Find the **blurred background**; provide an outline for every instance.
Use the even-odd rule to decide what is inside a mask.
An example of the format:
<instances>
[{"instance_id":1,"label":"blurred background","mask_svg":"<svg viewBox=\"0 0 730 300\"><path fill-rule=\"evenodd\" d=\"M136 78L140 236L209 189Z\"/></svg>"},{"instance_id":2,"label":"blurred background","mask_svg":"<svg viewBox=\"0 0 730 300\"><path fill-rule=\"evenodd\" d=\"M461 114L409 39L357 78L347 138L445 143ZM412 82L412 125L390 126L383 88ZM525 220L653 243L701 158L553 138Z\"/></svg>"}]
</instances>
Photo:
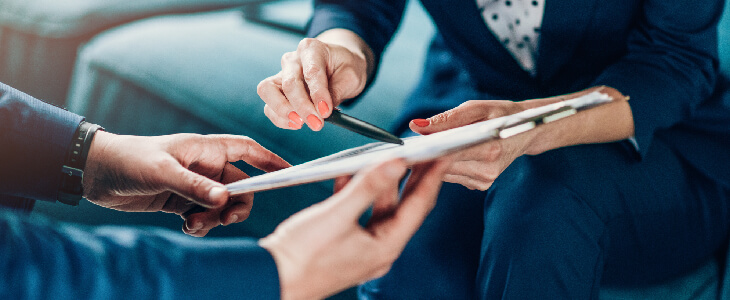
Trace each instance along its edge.
<instances>
[{"instance_id":1,"label":"blurred background","mask_svg":"<svg viewBox=\"0 0 730 300\"><path fill-rule=\"evenodd\" d=\"M372 141L334 126L328 126L318 134L306 129L295 132L278 129L263 114L263 102L256 93L257 83L280 70L280 57L286 52L295 50L304 33L312 8L312 0L63 0L0 0L0 81L36 97L84 116L91 122L104 126L107 131L120 134L159 135L185 132L206 134L225 133L250 136L294 165ZM346 109L349 113L383 127L388 127L406 96L418 80L428 41L434 32L431 22L417 2L409 4L404 22L386 54L376 83L359 104ZM243 223L212 229L210 237L233 236L262 237L273 231L276 226L290 215L331 195L332 182L325 182L256 194L251 217ZM161 213L125 213L105 209L84 201L77 207L38 201L33 213L45 215L53 219L91 225L110 224L164 227L179 231L183 221L175 215ZM250 176L261 173L243 163L238 163ZM350 290L334 298L344 299L353 298L354 292Z\"/></svg>"},{"instance_id":2,"label":"blurred background","mask_svg":"<svg viewBox=\"0 0 730 300\"><path fill-rule=\"evenodd\" d=\"M372 141L331 125L316 134L306 129L295 132L276 129L263 114L263 103L256 93L256 86L261 80L278 72L282 53L295 50L313 10L311 0L22 0L0 0L0 81L41 99L87 117L87 121L102 125L109 131L117 134L156 135L186 132L195 133L226 133L250 136L294 165ZM403 101L420 76L427 45L434 32L432 22L417 1L410 1L403 22L385 54L375 83L362 100L344 111L388 129ZM213 229L208 236L264 237L289 215L331 195L332 182L325 182L256 194L252 216L244 223ZM37 202L34 212L54 219L92 225L113 224L164 227L179 231L183 221L177 216L161 213L122 213L101 208L87 202L75 207L52 203ZM730 47L730 20L726 17L721 24L720 41L724 72L729 75ZM704 282L719 275L716 264L705 268ZM353 290L349 290L335 297L342 300L354 298ZM246 165L238 163L250 176L260 173Z\"/></svg>"}]
</instances>

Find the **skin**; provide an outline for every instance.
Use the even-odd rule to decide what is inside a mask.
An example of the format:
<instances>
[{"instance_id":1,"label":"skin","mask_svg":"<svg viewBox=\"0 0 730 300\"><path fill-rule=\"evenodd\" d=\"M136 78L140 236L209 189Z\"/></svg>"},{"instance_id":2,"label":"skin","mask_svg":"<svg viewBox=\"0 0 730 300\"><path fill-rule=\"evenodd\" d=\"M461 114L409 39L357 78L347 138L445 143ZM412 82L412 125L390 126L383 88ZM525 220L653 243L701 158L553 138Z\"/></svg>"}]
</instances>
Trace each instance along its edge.
<instances>
[{"instance_id":1,"label":"skin","mask_svg":"<svg viewBox=\"0 0 730 300\"><path fill-rule=\"evenodd\" d=\"M384 275L434 206L449 161L433 162L414 166L400 198L398 187L408 168L402 161L395 160L381 163L359 173L339 192L330 198L294 215L278 226L274 233L259 241L260 245L272 254L278 270L282 299L321 299L362 282ZM222 184L247 177L245 173L233 167L229 162L242 160L265 171L274 171L290 165L249 138L224 135L203 136L189 134L155 137L122 136L99 131L93 140L88 159L83 183L88 198L97 205L125 211L162 211L175 213L187 218L185 232L200 237L222 222L229 223L244 220L251 208L252 195L229 198ZM371 218L365 227L357 222L369 207L373 208ZM206 207L207 211L190 215L184 215L194 204ZM193 230L187 228L192 219L203 223L201 229ZM239 216L237 220L230 220L233 215Z\"/></svg>"},{"instance_id":2,"label":"skin","mask_svg":"<svg viewBox=\"0 0 730 300\"><path fill-rule=\"evenodd\" d=\"M184 219L183 230L186 234L202 237L215 227L244 221L248 217L253 204L253 195L244 195L230 198L223 184L247 178L246 174L229 163L242 160L257 168L268 172L290 167L288 163L249 138L229 135L216 135L206 136L187 134L153 137L125 136L99 131L95 136L89 152L83 183L86 198L97 205L117 210L135 212L149 212L162 211L179 215ZM188 213L192 210L201 212Z\"/></svg>"},{"instance_id":3,"label":"skin","mask_svg":"<svg viewBox=\"0 0 730 300\"><path fill-rule=\"evenodd\" d=\"M491 184L514 159L523 155L536 155L553 149L580 144L601 143L623 140L634 135L634 122L628 98L613 87L599 86L570 94L547 98L527 100L519 102L504 100L478 100L468 101L458 107L424 120L425 127L412 122L408 126L417 133L429 134L519 112L528 109L572 98L598 89L613 98L613 102L543 126L519 135L486 143L459 152L451 156L456 161L445 176L444 181L461 184L470 189L487 190ZM298 129L289 125L288 113L303 106L313 109L318 101L331 99L333 105L337 105L346 99L359 95L373 71L372 51L358 35L344 29L333 29L323 33L315 39L304 39L296 51L285 54L286 59L282 59L282 72L266 79L259 84L259 95L266 104L265 112L273 123L282 128ZM317 91L311 94L287 92L297 90ZM346 183L348 179L341 179L336 184L336 190ZM312 74L322 74L316 76L308 75L308 71L317 70ZM334 56L331 49L338 49ZM341 68L349 72L338 72Z\"/></svg>"},{"instance_id":4,"label":"skin","mask_svg":"<svg viewBox=\"0 0 730 300\"><path fill-rule=\"evenodd\" d=\"M400 200L398 196L399 183L406 171L406 165L400 161L387 162L358 174L339 192L327 200L294 215L279 226L273 234L261 240L259 244L271 252L279 269L282 299L321 299L368 280L383 276L402 252L407 242L415 233L435 204L444 173L449 163L445 161L414 166ZM358 224L358 218L372 205L372 216L365 228Z\"/></svg>"}]
</instances>

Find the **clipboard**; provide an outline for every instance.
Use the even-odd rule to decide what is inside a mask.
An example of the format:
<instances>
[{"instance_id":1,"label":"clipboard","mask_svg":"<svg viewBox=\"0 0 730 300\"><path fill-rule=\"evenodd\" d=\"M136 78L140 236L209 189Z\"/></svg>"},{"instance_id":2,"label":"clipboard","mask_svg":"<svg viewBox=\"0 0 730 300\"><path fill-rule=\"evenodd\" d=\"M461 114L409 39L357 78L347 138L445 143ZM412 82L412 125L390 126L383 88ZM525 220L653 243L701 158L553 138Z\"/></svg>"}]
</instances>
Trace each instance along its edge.
<instances>
[{"instance_id":1,"label":"clipboard","mask_svg":"<svg viewBox=\"0 0 730 300\"><path fill-rule=\"evenodd\" d=\"M236 195L304 184L327 180L346 175L351 175L368 166L378 162L397 158L402 159L409 165L431 160L485 142L496 139L504 139L533 129L537 127L575 114L581 111L613 101L609 95L595 91L583 96L527 110L514 114L472 124L428 135L405 138L403 145L380 142L368 144L353 148L285 169L252 177L228 184L226 187L231 195Z\"/></svg>"}]
</instances>

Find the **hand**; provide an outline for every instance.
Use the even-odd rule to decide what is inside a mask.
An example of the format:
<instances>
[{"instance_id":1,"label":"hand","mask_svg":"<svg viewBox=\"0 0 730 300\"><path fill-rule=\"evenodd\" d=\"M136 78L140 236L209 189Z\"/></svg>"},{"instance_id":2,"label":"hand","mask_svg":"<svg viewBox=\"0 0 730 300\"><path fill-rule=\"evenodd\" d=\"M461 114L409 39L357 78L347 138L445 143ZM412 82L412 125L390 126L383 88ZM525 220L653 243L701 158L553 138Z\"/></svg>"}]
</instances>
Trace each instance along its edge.
<instances>
[{"instance_id":1,"label":"hand","mask_svg":"<svg viewBox=\"0 0 730 300\"><path fill-rule=\"evenodd\" d=\"M329 116L333 108L337 106L346 99L352 98L360 94L364 88L368 77L368 61L373 59L371 52L354 33L340 29L334 29L324 33L316 39L306 38L301 41L296 51L285 53L281 60L282 71L262 81L257 88L258 94L265 103L264 113L277 127L295 130L301 129L305 121L311 130L318 131L324 126L323 119ZM334 40L353 40L352 46L326 42L329 36Z\"/></svg>"},{"instance_id":2,"label":"hand","mask_svg":"<svg viewBox=\"0 0 730 300\"><path fill-rule=\"evenodd\" d=\"M349 287L386 274L392 264L434 206L446 164L445 162L416 165L403 192L402 200L398 202L398 187L407 167L400 161L387 162L356 175L344 189L330 198L296 214L284 222L269 236L258 242L272 254L279 270L282 299L321 299ZM365 228L358 224L358 219L372 204L373 214Z\"/></svg>"},{"instance_id":3,"label":"hand","mask_svg":"<svg viewBox=\"0 0 730 300\"><path fill-rule=\"evenodd\" d=\"M183 134L155 137L123 136L100 131L95 136L88 156L83 184L86 198L97 205L123 211L138 211L147 212L160 211L178 214L184 219L183 232L196 236L204 236L214 227L243 221L249 216L254 195L244 195L230 198L223 184L247 178L246 174L229 163L242 160L257 168L268 172L290 167L287 162L264 148L250 138L226 135L203 136L190 134ZM201 210L197 205L207 208Z\"/></svg>"},{"instance_id":4,"label":"hand","mask_svg":"<svg viewBox=\"0 0 730 300\"><path fill-rule=\"evenodd\" d=\"M481 144L458 152L449 156L455 161L447 171L443 181L460 184L470 189L487 190L500 174L518 157L525 154L534 137L534 133L529 131L506 139L500 139ZM511 101L489 100L474 100L466 102L455 108L427 119L417 119L410 122L409 126L414 132L425 135L471 124L519 112L525 109L525 104Z\"/></svg>"}]
</instances>

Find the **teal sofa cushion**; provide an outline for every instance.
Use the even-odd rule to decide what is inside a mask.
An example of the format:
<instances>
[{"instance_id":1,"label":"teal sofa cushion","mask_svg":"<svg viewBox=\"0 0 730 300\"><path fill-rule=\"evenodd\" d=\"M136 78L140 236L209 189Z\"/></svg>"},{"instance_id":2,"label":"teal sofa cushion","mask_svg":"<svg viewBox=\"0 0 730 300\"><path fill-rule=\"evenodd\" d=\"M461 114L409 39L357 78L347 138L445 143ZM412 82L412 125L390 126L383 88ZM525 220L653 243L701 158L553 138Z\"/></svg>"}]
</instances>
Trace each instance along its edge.
<instances>
[{"instance_id":1,"label":"teal sofa cushion","mask_svg":"<svg viewBox=\"0 0 730 300\"><path fill-rule=\"evenodd\" d=\"M104 30L126 22L156 15L209 10L237 6L259 0L100 0L0 0L0 81L52 103L63 105L65 100L78 47L94 35Z\"/></svg>"}]
</instances>

